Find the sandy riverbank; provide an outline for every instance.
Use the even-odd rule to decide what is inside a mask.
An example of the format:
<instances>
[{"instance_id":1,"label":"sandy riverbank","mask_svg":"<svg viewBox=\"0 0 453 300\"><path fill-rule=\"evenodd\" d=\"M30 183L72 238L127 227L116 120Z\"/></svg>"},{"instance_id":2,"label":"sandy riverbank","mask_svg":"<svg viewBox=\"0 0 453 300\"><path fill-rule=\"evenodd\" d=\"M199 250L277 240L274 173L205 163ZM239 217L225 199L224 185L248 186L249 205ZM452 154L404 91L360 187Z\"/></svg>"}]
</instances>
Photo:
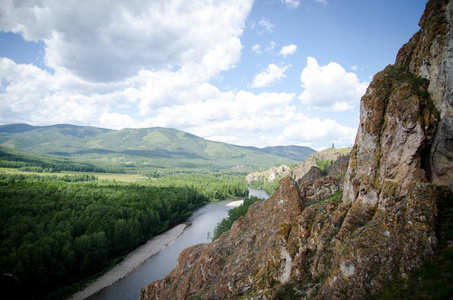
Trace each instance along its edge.
<instances>
[{"instance_id":1,"label":"sandy riverbank","mask_svg":"<svg viewBox=\"0 0 453 300\"><path fill-rule=\"evenodd\" d=\"M240 200L236 201L233 201L227 204L226 206L233 207L237 207L243 204L244 200Z\"/></svg>"},{"instance_id":2,"label":"sandy riverbank","mask_svg":"<svg viewBox=\"0 0 453 300\"><path fill-rule=\"evenodd\" d=\"M69 298L71 300L82 300L90 296L111 285L117 281L123 278L136 269L152 256L176 239L184 230L187 226L187 224L181 224L155 237L126 256L121 263L97 279L83 290L76 293Z\"/></svg>"}]
</instances>

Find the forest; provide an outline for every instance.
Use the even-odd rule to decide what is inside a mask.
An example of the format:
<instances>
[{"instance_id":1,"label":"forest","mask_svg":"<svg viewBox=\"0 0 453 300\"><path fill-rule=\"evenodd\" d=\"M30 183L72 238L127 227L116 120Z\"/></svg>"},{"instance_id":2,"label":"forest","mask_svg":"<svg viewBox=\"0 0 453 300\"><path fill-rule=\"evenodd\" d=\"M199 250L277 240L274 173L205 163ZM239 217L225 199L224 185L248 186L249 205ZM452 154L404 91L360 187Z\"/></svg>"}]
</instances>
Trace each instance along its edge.
<instances>
[{"instance_id":1,"label":"forest","mask_svg":"<svg viewBox=\"0 0 453 300\"><path fill-rule=\"evenodd\" d=\"M248 195L247 187L241 178L233 176L224 176L175 174L140 182L123 183L112 181L100 181L93 175L50 175L0 174L0 265L2 273L8 273L14 275L20 283L21 298L32 299L59 299L77 290L81 282L114 264L124 255L149 239L190 216L194 209L209 201Z\"/></svg>"}]
</instances>

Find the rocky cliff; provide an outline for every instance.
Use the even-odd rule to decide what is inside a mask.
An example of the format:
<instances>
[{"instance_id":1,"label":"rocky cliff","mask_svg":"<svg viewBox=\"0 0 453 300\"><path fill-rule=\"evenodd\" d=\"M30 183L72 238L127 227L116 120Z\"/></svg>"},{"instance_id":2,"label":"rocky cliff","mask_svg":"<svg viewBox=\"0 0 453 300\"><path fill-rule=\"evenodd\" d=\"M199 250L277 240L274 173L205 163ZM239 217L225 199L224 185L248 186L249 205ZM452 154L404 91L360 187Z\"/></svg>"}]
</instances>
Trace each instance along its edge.
<instances>
[{"instance_id":1,"label":"rocky cliff","mask_svg":"<svg viewBox=\"0 0 453 300\"><path fill-rule=\"evenodd\" d=\"M285 176L289 174L291 172L291 168L289 166L285 165L281 165L279 166L275 166L265 171L261 172L254 172L247 175L245 181L246 183L250 184L254 182L267 182L271 183L278 179L280 179Z\"/></svg>"},{"instance_id":2,"label":"rocky cliff","mask_svg":"<svg viewBox=\"0 0 453 300\"><path fill-rule=\"evenodd\" d=\"M315 180L320 178L327 174L334 173L338 167L345 169L345 165L347 165L351 148L342 148L340 149L330 148L309 155L309 156L293 169L286 165L276 166L262 172L254 172L247 175L245 181L248 184L266 190L269 194L273 193L278 185L277 184L283 177L290 176L297 182L305 182L311 180ZM338 160L341 156L342 160ZM333 162L337 162L334 165Z\"/></svg>"},{"instance_id":3,"label":"rocky cliff","mask_svg":"<svg viewBox=\"0 0 453 300\"><path fill-rule=\"evenodd\" d=\"M340 149L330 148L313 154L308 157L304 161L300 162L298 166L291 172L290 176L296 181L298 181L307 176L311 169L315 168L319 168L319 166L325 162L331 163L335 161L340 157L344 156L348 156L352 148L342 148ZM316 179L308 175L309 178L313 178L312 180ZM313 172L320 172L318 171L310 171ZM307 181L304 178L303 181ZM328 171L326 170L320 170L323 171Z\"/></svg>"},{"instance_id":4,"label":"rocky cliff","mask_svg":"<svg viewBox=\"0 0 453 300\"><path fill-rule=\"evenodd\" d=\"M248 213L237 221L230 230L213 243L194 246L183 251L174 270L164 279L154 282L141 291L140 299L292 299L296 298L335 299L364 299L376 294L392 281L405 279L427 259L434 255L440 239L445 239L444 224L452 222L453 156L453 46L453 0L430 0L420 23L421 29L399 52L395 64L376 74L361 102L361 120L344 181L333 175L309 181L287 177L283 178L277 191L268 199L250 206Z\"/></svg>"}]
</instances>

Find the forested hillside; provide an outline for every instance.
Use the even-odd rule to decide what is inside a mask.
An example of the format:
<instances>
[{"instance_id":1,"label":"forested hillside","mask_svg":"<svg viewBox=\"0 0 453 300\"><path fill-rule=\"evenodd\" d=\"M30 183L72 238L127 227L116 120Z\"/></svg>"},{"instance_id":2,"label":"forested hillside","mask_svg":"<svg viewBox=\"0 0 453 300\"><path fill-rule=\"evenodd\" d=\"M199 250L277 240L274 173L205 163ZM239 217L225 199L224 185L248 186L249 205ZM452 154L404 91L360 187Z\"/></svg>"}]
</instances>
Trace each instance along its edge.
<instances>
[{"instance_id":1,"label":"forested hillside","mask_svg":"<svg viewBox=\"0 0 453 300\"><path fill-rule=\"evenodd\" d=\"M173 129L163 128L154 128L111 130L99 128L68 125L38 126L32 126L24 124L12 124L0 126L0 147L24 151L31 153L51 155L72 160L79 163L89 163L99 168L127 172L154 168L193 169L206 169L214 171L237 169L247 169L245 170L268 168L276 164L289 163L298 163L293 150L289 151L282 149L276 152L258 148L245 148L218 142L209 141L191 134ZM315 151L311 149L303 147L304 151Z\"/></svg>"}]
</instances>

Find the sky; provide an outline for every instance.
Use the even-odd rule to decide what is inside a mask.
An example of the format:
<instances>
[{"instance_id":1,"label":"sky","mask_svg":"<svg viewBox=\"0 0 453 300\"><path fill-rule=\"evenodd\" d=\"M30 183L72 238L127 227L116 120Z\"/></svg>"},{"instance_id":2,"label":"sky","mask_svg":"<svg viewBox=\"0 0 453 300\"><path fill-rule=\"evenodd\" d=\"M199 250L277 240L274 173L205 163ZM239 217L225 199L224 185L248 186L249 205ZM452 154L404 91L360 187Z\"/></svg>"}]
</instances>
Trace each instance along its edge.
<instances>
[{"instance_id":1,"label":"sky","mask_svg":"<svg viewBox=\"0 0 453 300\"><path fill-rule=\"evenodd\" d=\"M307 146L316 149L353 146L359 122L360 99L375 74L394 62L398 51L419 29L418 23L428 0L160 0L0 0L0 124L23 123L34 125L72 124L115 129L157 127L175 128L210 140L239 145L261 147L281 145Z\"/></svg>"}]
</instances>

